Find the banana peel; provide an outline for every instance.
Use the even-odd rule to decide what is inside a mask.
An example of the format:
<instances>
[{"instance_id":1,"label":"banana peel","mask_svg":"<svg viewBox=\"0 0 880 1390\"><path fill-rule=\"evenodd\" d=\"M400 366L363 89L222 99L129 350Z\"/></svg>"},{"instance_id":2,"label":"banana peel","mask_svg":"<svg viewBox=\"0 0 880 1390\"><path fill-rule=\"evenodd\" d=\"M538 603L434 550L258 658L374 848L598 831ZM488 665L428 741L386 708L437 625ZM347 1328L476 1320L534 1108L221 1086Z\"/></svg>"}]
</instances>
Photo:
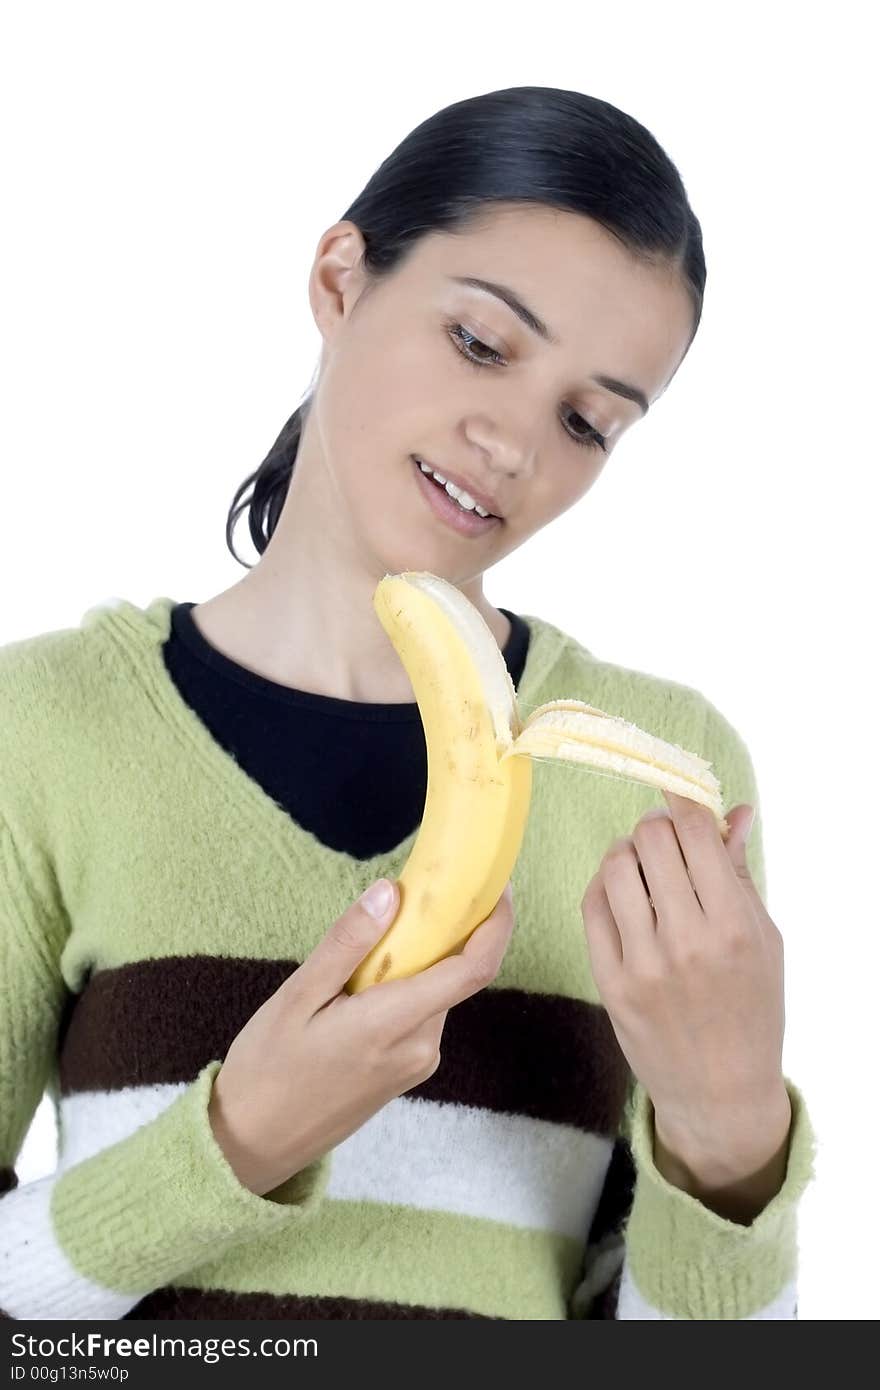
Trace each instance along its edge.
<instances>
[{"instance_id":1,"label":"banana peel","mask_svg":"<svg viewBox=\"0 0 880 1390\"><path fill-rule=\"evenodd\" d=\"M350 995L380 982L409 977L461 949L477 926L492 913L512 873L525 833L532 790L532 763L536 760L564 761L601 774L667 790L705 805L715 816L723 839L728 835L719 782L706 759L648 733L624 719L577 700L561 699L540 705L522 722L515 687L491 629L474 605L451 583L426 571L407 571L382 578L374 593L373 606L410 679L423 723L428 767L426 799L419 832L398 879L399 909L388 931L357 967L345 987Z\"/></svg>"}]
</instances>

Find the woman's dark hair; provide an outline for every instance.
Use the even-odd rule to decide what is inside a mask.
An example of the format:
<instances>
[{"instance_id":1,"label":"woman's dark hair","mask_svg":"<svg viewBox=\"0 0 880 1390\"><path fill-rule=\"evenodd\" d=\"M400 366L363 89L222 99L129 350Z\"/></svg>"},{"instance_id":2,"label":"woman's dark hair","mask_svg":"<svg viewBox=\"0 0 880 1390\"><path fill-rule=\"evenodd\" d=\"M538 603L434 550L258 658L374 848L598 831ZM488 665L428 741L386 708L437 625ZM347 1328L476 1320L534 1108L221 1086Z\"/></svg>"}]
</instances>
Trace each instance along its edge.
<instances>
[{"instance_id":1,"label":"woman's dark hair","mask_svg":"<svg viewBox=\"0 0 880 1390\"><path fill-rule=\"evenodd\" d=\"M393 272L422 235L439 231L448 233L472 231L493 203L540 204L584 215L603 226L643 263L677 265L693 300L694 320L689 346L700 322L706 273L700 224L691 208L679 172L651 133L632 117L607 102L573 90L522 85L454 102L415 127L380 165L360 194L338 220L354 221L365 240L362 268L371 278L369 286ZM251 539L260 555L268 545L284 504L311 395L307 394L287 421L262 464L238 488L227 518L227 546L238 561L231 537L238 517L247 506Z\"/></svg>"}]
</instances>

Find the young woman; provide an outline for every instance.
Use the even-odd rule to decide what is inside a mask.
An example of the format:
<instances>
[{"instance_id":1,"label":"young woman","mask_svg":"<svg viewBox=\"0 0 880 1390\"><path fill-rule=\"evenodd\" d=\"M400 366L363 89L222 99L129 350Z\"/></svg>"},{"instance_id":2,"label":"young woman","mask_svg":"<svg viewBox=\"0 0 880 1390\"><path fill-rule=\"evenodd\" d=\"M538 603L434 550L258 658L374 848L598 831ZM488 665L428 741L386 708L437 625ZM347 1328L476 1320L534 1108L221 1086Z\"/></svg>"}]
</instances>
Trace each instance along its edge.
<instances>
[{"instance_id":1,"label":"young woman","mask_svg":"<svg viewBox=\"0 0 880 1390\"><path fill-rule=\"evenodd\" d=\"M486 571L578 502L677 372L699 325L705 277L700 228L675 167L644 126L611 105L574 91L523 86L454 103L408 134L317 244L308 293L323 345L315 383L232 504L226 540L245 505L259 561L233 586L202 602L111 603L88 611L80 627L0 649L0 867L6 879L0 909L6 981L0 1008L0 1250L0 1304L8 1317L217 1318L791 1318L796 1316L796 1207L811 1172L812 1134L802 1095L783 1073L782 935L767 913L758 798L750 756L733 727L699 691L602 661L545 619L493 607L482 593ZM549 698L580 698L709 758L724 788L729 840L700 805L629 783L538 765L527 835L508 890L462 952L413 977L348 996L344 982L395 919L398 876L419 829L427 776L423 731L410 683L371 606L379 579L412 568L452 581L482 613L508 665L523 713ZM17 1186L13 1163L44 1088L57 1106L63 1139L54 1175ZM359 895L385 885L385 904Z\"/></svg>"}]
</instances>

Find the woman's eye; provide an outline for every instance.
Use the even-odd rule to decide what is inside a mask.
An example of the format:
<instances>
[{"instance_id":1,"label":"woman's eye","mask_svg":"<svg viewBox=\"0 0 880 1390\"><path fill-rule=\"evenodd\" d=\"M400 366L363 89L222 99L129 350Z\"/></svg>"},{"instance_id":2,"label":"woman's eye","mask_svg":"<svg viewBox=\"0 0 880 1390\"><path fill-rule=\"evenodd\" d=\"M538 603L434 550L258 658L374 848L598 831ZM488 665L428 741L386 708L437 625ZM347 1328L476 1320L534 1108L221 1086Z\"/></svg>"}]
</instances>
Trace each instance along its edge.
<instances>
[{"instance_id":1,"label":"woman's eye","mask_svg":"<svg viewBox=\"0 0 880 1390\"><path fill-rule=\"evenodd\" d=\"M580 422L585 432L575 437L577 443L598 445L602 450L607 452L606 445L606 439L591 425L579 415L575 414L572 418Z\"/></svg>"},{"instance_id":2,"label":"woman's eye","mask_svg":"<svg viewBox=\"0 0 880 1390\"><path fill-rule=\"evenodd\" d=\"M451 322L446 324L446 330L460 356L467 362L478 368L505 364L504 357L475 336L460 323ZM580 422L585 432L572 434L567 428L566 432L578 446L598 447L607 453L606 439L578 413L571 418ZM483 351L474 351L475 348Z\"/></svg>"},{"instance_id":3,"label":"woman's eye","mask_svg":"<svg viewBox=\"0 0 880 1390\"><path fill-rule=\"evenodd\" d=\"M480 365L486 362L503 362L504 358L500 354L477 338L459 323L452 323L447 327L464 359ZM482 349L482 353L474 353L474 347ZM488 354L484 358L483 353Z\"/></svg>"}]
</instances>

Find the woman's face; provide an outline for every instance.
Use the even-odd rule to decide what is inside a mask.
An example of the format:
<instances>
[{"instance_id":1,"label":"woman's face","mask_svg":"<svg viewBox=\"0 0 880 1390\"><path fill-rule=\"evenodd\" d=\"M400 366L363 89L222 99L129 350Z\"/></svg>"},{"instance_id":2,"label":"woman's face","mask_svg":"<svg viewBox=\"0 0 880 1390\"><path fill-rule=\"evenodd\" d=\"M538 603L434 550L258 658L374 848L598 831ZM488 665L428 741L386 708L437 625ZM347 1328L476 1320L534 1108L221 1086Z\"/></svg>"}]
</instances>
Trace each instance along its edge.
<instances>
[{"instance_id":1,"label":"woman's face","mask_svg":"<svg viewBox=\"0 0 880 1390\"><path fill-rule=\"evenodd\" d=\"M395 272L368 288L359 265L364 240L353 222L338 222L321 237L310 281L310 300L324 343L319 378L293 475L318 467L324 479L330 531L346 520L380 574L424 568L462 585L482 573L576 503L589 490L626 432L642 418L642 405L600 380L604 377L625 384L651 403L663 392L686 351L694 320L690 299L678 271L641 265L600 225L577 215L540 207L494 206L477 231L423 236ZM476 535L463 535L440 518L428 501L413 454L492 500L488 509L502 518ZM462 282L467 277L506 287L545 325L549 340L494 294Z\"/></svg>"}]
</instances>

